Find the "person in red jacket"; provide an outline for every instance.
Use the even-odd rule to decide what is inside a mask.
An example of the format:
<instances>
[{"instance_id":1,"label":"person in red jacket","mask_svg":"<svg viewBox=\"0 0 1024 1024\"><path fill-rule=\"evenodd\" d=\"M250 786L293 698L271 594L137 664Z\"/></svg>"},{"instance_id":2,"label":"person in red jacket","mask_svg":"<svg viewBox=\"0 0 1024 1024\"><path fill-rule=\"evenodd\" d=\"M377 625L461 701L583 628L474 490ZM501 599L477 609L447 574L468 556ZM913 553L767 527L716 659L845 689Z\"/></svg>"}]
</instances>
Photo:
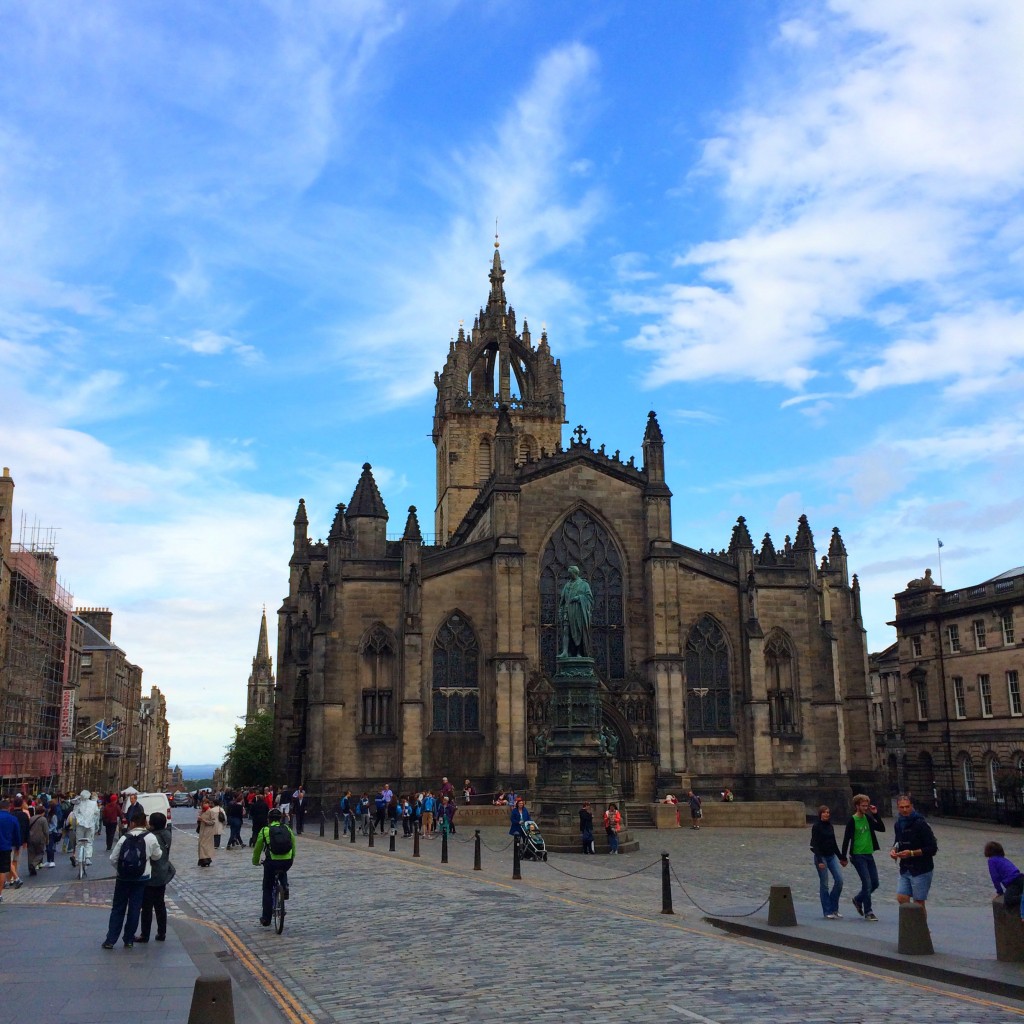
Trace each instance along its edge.
<instances>
[{"instance_id":1,"label":"person in red jacket","mask_svg":"<svg viewBox=\"0 0 1024 1024\"><path fill-rule=\"evenodd\" d=\"M108 853L113 847L115 839L117 826L121 817L120 810L116 794L109 794L102 805L101 812L101 820L105 829L106 849Z\"/></svg>"}]
</instances>

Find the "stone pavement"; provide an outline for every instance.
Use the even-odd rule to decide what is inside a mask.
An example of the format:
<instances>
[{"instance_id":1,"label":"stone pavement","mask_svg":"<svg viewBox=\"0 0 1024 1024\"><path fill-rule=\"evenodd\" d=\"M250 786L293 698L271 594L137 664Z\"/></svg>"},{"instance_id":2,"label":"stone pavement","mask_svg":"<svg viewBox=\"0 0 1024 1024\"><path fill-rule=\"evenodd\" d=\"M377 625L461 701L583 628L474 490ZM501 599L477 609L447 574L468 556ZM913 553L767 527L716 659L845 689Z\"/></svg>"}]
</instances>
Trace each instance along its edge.
<instances>
[{"instance_id":1,"label":"stone pavement","mask_svg":"<svg viewBox=\"0 0 1024 1024\"><path fill-rule=\"evenodd\" d=\"M431 1019L442 1022L556 1020L561 1024L602 1020L744 1022L891 1021L895 1014L920 1022L1009 1021L1024 1018L1024 1002L920 979L724 932L704 920L710 914L756 923L771 884L791 885L801 926L794 931L829 938L837 955L860 941L883 951L895 924L895 868L880 861L881 887L875 898L881 922L871 926L852 913L839 922L822 922L806 830L639 831L640 853L617 857L552 856L546 864L523 863L523 881L513 881L506 831L483 829L483 871L473 872L472 831L452 838L449 865L440 865L440 841L422 842L422 858L412 859L412 843L399 836L392 854L386 837L377 837L375 848L308 834L301 839L283 936L258 925L260 870L250 864L250 850L219 852L211 869L195 867L193 833L177 830L172 855L179 873L170 890L176 909L171 931L192 965L210 955L235 978L236 1021L241 998L292 1023L353 1020L401 1022ZM991 889L981 848L988 838L1000 838L1009 856L1024 864L1024 834L1018 830L960 828L938 823L939 865L929 905L933 939L940 954L993 978L1024 979L1024 965L1000 965L988 954ZM103 970L99 948L106 916L98 912L89 935L17 927L32 914L71 911L52 904L83 886L52 877L60 868L32 881L51 891L46 905L20 906L36 890L28 884L0 907L4 977L13 971L38 980L49 949L70 964L81 955ZM114 967L163 974L155 958L176 953L170 943L104 954ZM672 856L674 916L661 915L660 850ZM9 932L30 933L38 945L6 944ZM846 871L847 894L854 892L855 872ZM277 1004L261 999L261 986L272 990ZM64 1021L47 1009L41 1018ZM176 984L184 991L186 968Z\"/></svg>"}]
</instances>

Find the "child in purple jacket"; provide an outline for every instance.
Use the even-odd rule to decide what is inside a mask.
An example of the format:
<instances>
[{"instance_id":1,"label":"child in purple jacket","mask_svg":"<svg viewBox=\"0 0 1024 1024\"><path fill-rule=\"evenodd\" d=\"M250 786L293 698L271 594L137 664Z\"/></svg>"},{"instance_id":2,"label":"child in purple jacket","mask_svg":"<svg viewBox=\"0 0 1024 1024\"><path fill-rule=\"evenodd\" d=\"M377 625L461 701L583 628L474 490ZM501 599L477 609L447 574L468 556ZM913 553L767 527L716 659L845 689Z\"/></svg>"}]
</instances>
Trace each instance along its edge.
<instances>
[{"instance_id":1,"label":"child in purple jacket","mask_svg":"<svg viewBox=\"0 0 1024 1024\"><path fill-rule=\"evenodd\" d=\"M1004 849L999 842L991 841L984 846L984 854L988 861L989 872L997 895L1002 895L1005 909L1016 911L1021 905L1021 897L1024 890L1024 875L1005 855Z\"/></svg>"}]
</instances>

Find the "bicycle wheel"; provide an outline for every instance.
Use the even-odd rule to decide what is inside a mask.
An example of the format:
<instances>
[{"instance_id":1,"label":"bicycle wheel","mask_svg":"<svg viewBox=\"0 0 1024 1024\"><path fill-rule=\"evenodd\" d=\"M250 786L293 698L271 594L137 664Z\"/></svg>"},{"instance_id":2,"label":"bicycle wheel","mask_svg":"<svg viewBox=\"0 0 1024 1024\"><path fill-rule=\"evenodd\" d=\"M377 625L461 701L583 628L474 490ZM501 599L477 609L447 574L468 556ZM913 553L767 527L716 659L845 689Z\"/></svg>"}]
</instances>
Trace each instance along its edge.
<instances>
[{"instance_id":1,"label":"bicycle wheel","mask_svg":"<svg viewBox=\"0 0 1024 1024\"><path fill-rule=\"evenodd\" d=\"M280 935L283 931L285 915L285 904L283 887L278 879L275 885L274 892L273 918L276 932Z\"/></svg>"},{"instance_id":2,"label":"bicycle wheel","mask_svg":"<svg viewBox=\"0 0 1024 1024\"><path fill-rule=\"evenodd\" d=\"M79 848L77 860L78 862L78 876L80 880L84 879L86 875L85 847L83 843Z\"/></svg>"}]
</instances>

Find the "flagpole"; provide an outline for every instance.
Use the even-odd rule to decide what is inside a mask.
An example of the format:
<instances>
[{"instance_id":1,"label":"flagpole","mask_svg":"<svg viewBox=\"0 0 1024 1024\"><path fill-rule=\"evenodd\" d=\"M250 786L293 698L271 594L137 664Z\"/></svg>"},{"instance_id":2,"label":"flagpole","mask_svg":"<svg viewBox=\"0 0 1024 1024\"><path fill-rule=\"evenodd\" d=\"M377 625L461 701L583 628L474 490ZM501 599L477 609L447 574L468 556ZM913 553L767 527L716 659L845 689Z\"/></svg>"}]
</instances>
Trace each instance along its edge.
<instances>
[{"instance_id":1,"label":"flagpole","mask_svg":"<svg viewBox=\"0 0 1024 1024\"><path fill-rule=\"evenodd\" d=\"M937 539L938 565L940 580L940 587L943 586L942 563L941 558L941 550L943 546L941 539Z\"/></svg>"}]
</instances>

